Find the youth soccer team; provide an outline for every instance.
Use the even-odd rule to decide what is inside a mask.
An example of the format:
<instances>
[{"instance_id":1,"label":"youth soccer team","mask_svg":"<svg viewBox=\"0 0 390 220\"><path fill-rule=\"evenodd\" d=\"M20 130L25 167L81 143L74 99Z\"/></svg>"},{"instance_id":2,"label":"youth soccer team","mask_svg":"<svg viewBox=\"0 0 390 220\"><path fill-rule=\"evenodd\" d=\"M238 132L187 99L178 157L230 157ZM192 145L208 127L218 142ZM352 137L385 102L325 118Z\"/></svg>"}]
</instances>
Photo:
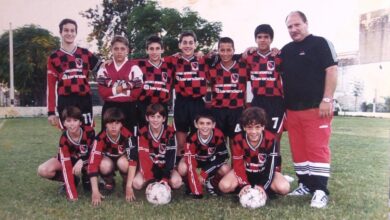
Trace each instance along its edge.
<instances>
[{"instance_id":1,"label":"youth soccer team","mask_svg":"<svg viewBox=\"0 0 390 220\"><path fill-rule=\"evenodd\" d=\"M53 53L48 60L48 119L51 124L59 126L63 131L59 143L58 154L38 167L38 175L48 179L63 182L61 189L72 202L78 199L77 187L80 181L85 191L91 191L93 205L100 205L105 194L109 194L119 186L115 181L115 171L122 177L122 187L127 201L135 201L134 189L141 190L149 183L158 181L174 189L185 187L185 193L194 198L203 198L205 188L210 195L221 195L225 193L240 193L253 186L269 194L286 195L290 189L290 184L281 173L280 139L283 128L284 111L282 81L280 73L281 60L278 55L271 52L270 48L274 34L270 25L262 24L255 29L254 37L258 47L235 56L234 41L228 37L219 38L217 54L204 56L194 51L197 46L197 36L191 31L183 31L179 38L180 52L171 56L163 57L164 47L161 37L151 36L146 41L147 59L128 60L129 42L125 37L115 36L111 43L112 60L101 63L97 57L87 50L76 46L74 40L77 34L77 23L70 19L64 19L59 25L62 41L61 48ZM90 87L88 80L90 72L96 72L99 93L104 101L102 112L102 130L96 135L94 131ZM168 122L168 102L174 95L174 119L172 125ZM251 84L253 99L250 106L246 106L247 83ZM204 99L209 88L211 88L211 104L206 106Z\"/></svg>"}]
</instances>

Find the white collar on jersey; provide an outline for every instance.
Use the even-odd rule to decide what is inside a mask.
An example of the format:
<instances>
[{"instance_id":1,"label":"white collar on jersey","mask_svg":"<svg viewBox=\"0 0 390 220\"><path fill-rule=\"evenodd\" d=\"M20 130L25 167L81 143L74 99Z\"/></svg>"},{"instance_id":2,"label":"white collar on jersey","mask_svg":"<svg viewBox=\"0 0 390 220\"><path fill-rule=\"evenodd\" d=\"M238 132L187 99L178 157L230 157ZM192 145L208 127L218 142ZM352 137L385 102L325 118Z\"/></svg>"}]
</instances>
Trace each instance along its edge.
<instances>
[{"instance_id":1,"label":"white collar on jersey","mask_svg":"<svg viewBox=\"0 0 390 220\"><path fill-rule=\"evenodd\" d=\"M261 52L257 50L257 54L262 57L264 58L268 57L271 53L271 51L270 51L265 54L259 53Z\"/></svg>"},{"instance_id":2,"label":"white collar on jersey","mask_svg":"<svg viewBox=\"0 0 390 220\"><path fill-rule=\"evenodd\" d=\"M75 47L70 51L65 50L62 46L60 49L60 51L61 51L69 55L73 56L77 49L77 46L73 46Z\"/></svg>"},{"instance_id":3,"label":"white collar on jersey","mask_svg":"<svg viewBox=\"0 0 390 220\"><path fill-rule=\"evenodd\" d=\"M248 137L249 136L245 133L246 142L247 142L250 148L254 151L257 151L255 150L259 147L263 140L263 135L262 133L259 141L256 145L257 146L252 146L252 145L249 140Z\"/></svg>"},{"instance_id":4,"label":"white collar on jersey","mask_svg":"<svg viewBox=\"0 0 390 220\"><path fill-rule=\"evenodd\" d=\"M120 132L118 136L115 141L111 136L110 136L108 131L107 130L106 128L106 134L108 138L110 141L111 142L114 144L117 144L118 143L121 136L121 134Z\"/></svg>"},{"instance_id":5,"label":"white collar on jersey","mask_svg":"<svg viewBox=\"0 0 390 220\"><path fill-rule=\"evenodd\" d=\"M161 129L158 135L156 136L158 137L154 136L154 135L150 126L151 125L148 125L148 129L149 133L154 141L157 142L159 141L163 133L164 129L164 125L162 125Z\"/></svg>"},{"instance_id":6,"label":"white collar on jersey","mask_svg":"<svg viewBox=\"0 0 390 220\"><path fill-rule=\"evenodd\" d=\"M79 145L81 141L83 132L83 130L80 126L79 132L80 130L80 135L78 139L79 140L74 140L70 135L68 130L66 130L66 134L68 139L71 143L75 145Z\"/></svg>"},{"instance_id":7,"label":"white collar on jersey","mask_svg":"<svg viewBox=\"0 0 390 220\"><path fill-rule=\"evenodd\" d=\"M209 136L210 137L208 137L205 139L201 137L199 129L197 132L197 136L199 141L202 145L207 146L212 139L213 135L214 135L214 131L212 130Z\"/></svg>"},{"instance_id":8,"label":"white collar on jersey","mask_svg":"<svg viewBox=\"0 0 390 220\"><path fill-rule=\"evenodd\" d=\"M149 60L148 61L149 63L157 69L159 69L161 66L163 62L162 58L159 63L159 64L156 65Z\"/></svg>"},{"instance_id":9,"label":"white collar on jersey","mask_svg":"<svg viewBox=\"0 0 390 220\"><path fill-rule=\"evenodd\" d=\"M234 61L230 67L225 67L221 62L221 66L224 70L229 72L236 63L236 61Z\"/></svg>"},{"instance_id":10,"label":"white collar on jersey","mask_svg":"<svg viewBox=\"0 0 390 220\"><path fill-rule=\"evenodd\" d=\"M125 58L124 62L122 64L118 65L115 61L115 59L113 59L114 66L117 72L118 71L119 71L128 60L128 58Z\"/></svg>"}]
</instances>

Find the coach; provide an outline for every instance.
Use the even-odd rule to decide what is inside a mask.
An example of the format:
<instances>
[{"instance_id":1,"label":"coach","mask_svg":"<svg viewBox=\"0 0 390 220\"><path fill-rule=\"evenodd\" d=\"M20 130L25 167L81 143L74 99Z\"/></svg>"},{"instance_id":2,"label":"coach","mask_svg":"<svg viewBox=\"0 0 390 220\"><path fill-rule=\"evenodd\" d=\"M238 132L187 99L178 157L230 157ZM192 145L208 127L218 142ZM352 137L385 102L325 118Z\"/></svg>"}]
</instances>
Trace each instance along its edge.
<instances>
[{"instance_id":1,"label":"coach","mask_svg":"<svg viewBox=\"0 0 390 220\"><path fill-rule=\"evenodd\" d=\"M314 36L308 32L308 23L305 14L299 11L294 11L288 15L285 22L287 26L289 33L293 41L284 46L281 53L283 61L283 77L287 117L286 121L293 160L295 170L298 177L299 187L288 195L300 196L312 194L311 207L322 208L327 206L329 192L327 188L327 184L330 173L330 154L329 143L331 132L331 123L333 116L332 106L333 96L337 82L337 64L336 55L332 44L322 37Z\"/></svg>"}]
</instances>

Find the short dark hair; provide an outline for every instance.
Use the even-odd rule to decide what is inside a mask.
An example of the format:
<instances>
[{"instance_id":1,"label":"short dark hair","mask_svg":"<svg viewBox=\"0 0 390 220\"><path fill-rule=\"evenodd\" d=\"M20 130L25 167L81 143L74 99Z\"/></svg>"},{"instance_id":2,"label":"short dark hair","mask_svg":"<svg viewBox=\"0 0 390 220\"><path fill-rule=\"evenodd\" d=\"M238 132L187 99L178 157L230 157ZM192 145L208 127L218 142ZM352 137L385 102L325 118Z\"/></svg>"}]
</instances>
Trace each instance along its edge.
<instances>
[{"instance_id":1,"label":"short dark hair","mask_svg":"<svg viewBox=\"0 0 390 220\"><path fill-rule=\"evenodd\" d=\"M194 42L197 42L197 38L195 33L191 30L187 30L185 31L184 31L180 34L179 39L179 43L183 41L181 40L185 37L190 36L194 38Z\"/></svg>"},{"instance_id":2,"label":"short dark hair","mask_svg":"<svg viewBox=\"0 0 390 220\"><path fill-rule=\"evenodd\" d=\"M218 48L219 48L221 43L228 43L232 44L234 50L234 42L231 38L227 37L223 37L219 39L218 44Z\"/></svg>"},{"instance_id":3,"label":"short dark hair","mask_svg":"<svg viewBox=\"0 0 390 220\"><path fill-rule=\"evenodd\" d=\"M76 33L77 33L78 26L77 25L76 21L73 20L68 18L63 19L60 23L59 26L59 28L61 34L63 30L63 26L66 24L70 24L68 23L73 24L75 25Z\"/></svg>"},{"instance_id":4,"label":"short dark hair","mask_svg":"<svg viewBox=\"0 0 390 220\"><path fill-rule=\"evenodd\" d=\"M297 13L301 18L304 23L307 23L307 18L305 14L303 12L299 11L293 11L289 13L286 18L285 21L286 22L288 18L291 14Z\"/></svg>"},{"instance_id":5,"label":"short dark hair","mask_svg":"<svg viewBox=\"0 0 390 220\"><path fill-rule=\"evenodd\" d=\"M167 113L165 108L164 107L164 106L159 103L156 103L148 105L146 109L146 114L144 115L148 116L153 115L157 113L158 113L164 117L166 118L167 117Z\"/></svg>"},{"instance_id":6,"label":"short dark hair","mask_svg":"<svg viewBox=\"0 0 390 220\"><path fill-rule=\"evenodd\" d=\"M211 110L207 109L203 109L205 110L200 111L196 116L194 120L195 122L199 122L197 121L201 118L205 118L209 119L213 122L217 121L215 119L215 118L212 113Z\"/></svg>"},{"instance_id":7,"label":"short dark hair","mask_svg":"<svg viewBox=\"0 0 390 220\"><path fill-rule=\"evenodd\" d=\"M129 42L127 38L123 36L119 35L115 35L111 42L111 46L112 46L117 42L125 44L128 48L129 46Z\"/></svg>"},{"instance_id":8,"label":"short dark hair","mask_svg":"<svg viewBox=\"0 0 390 220\"><path fill-rule=\"evenodd\" d=\"M78 107L74 106L69 106L65 107L61 114L63 120L65 120L67 118L71 118L76 119L82 121L83 117L82 116L81 110Z\"/></svg>"},{"instance_id":9,"label":"short dark hair","mask_svg":"<svg viewBox=\"0 0 390 220\"><path fill-rule=\"evenodd\" d=\"M255 40L257 37L257 35L261 33L268 34L270 35L271 40L273 40L274 34L274 32L272 28L269 24L262 24L258 26L257 26L254 33Z\"/></svg>"},{"instance_id":10,"label":"short dark hair","mask_svg":"<svg viewBox=\"0 0 390 220\"><path fill-rule=\"evenodd\" d=\"M121 109L115 107L109 108L105 111L105 112L103 116L103 122L105 126L108 123L115 122L119 122L123 123L125 119L124 113L123 113Z\"/></svg>"},{"instance_id":11,"label":"short dark hair","mask_svg":"<svg viewBox=\"0 0 390 220\"><path fill-rule=\"evenodd\" d=\"M242 114L239 120L240 121L240 125L243 127L250 125L256 124L260 124L263 126L265 126L267 122L266 115L266 111L265 113L264 109L257 107L250 107L246 109L245 109Z\"/></svg>"},{"instance_id":12,"label":"short dark hair","mask_svg":"<svg viewBox=\"0 0 390 220\"><path fill-rule=\"evenodd\" d=\"M163 43L161 37L155 35L151 35L151 37L150 35L146 41L146 49L148 48L150 44L155 43L161 44L160 45L162 49L163 47Z\"/></svg>"}]
</instances>

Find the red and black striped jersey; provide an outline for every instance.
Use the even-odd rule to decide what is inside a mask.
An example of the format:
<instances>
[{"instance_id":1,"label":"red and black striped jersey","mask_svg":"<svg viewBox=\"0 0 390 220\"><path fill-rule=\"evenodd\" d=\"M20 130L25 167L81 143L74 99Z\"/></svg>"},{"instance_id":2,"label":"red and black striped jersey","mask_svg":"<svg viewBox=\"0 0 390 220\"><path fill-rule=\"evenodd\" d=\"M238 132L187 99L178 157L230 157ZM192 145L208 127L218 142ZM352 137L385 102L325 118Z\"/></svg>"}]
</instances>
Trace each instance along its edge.
<instances>
[{"instance_id":1,"label":"red and black striped jersey","mask_svg":"<svg viewBox=\"0 0 390 220\"><path fill-rule=\"evenodd\" d=\"M247 56L246 61L250 70L250 77L253 95L258 96L283 96L283 91L281 74L281 65L282 59L278 56L272 56L270 52L265 55L262 54L257 51Z\"/></svg>"},{"instance_id":2,"label":"red and black striped jersey","mask_svg":"<svg viewBox=\"0 0 390 220\"><path fill-rule=\"evenodd\" d=\"M141 70L138 66L137 63L126 59L126 60L122 65L117 65L114 60L110 65L101 66L97 74L98 88L99 94L104 101L119 102L131 102L136 101L141 93L141 88L130 89L128 83L133 80L138 79L142 79L143 75ZM121 85L123 89L124 87L124 92L118 94L116 88Z\"/></svg>"},{"instance_id":3,"label":"red and black striped jersey","mask_svg":"<svg viewBox=\"0 0 390 220\"><path fill-rule=\"evenodd\" d=\"M57 85L57 95L67 96L70 95L78 95L82 96L90 94L90 86L88 82L89 71L96 71L100 64L99 59L88 50L76 46L72 52L68 52L61 48L52 53L48 59L47 66L47 94L48 110L49 114L54 114L56 105L56 93L55 89Z\"/></svg>"},{"instance_id":4,"label":"red and black striped jersey","mask_svg":"<svg viewBox=\"0 0 390 220\"><path fill-rule=\"evenodd\" d=\"M102 130L97 136L92 148L88 163L88 176L94 176L98 175L99 167L101 161L104 156L113 157L117 158L125 154L129 146L129 139L133 136L131 132L124 127L122 127L119 136L115 140L111 138L108 134L106 130ZM135 163L130 161L130 164Z\"/></svg>"},{"instance_id":5,"label":"red and black striped jersey","mask_svg":"<svg viewBox=\"0 0 390 220\"><path fill-rule=\"evenodd\" d=\"M171 97L171 93L173 81L173 73L172 64L165 62L163 57L159 65L155 65L146 59L142 60L138 60L136 61L138 65L141 69L143 73L143 79L144 83L141 95L140 94L139 100L143 101L146 100L150 100L150 103L167 103Z\"/></svg>"},{"instance_id":6,"label":"red and black striped jersey","mask_svg":"<svg viewBox=\"0 0 390 220\"><path fill-rule=\"evenodd\" d=\"M225 67L221 62L217 64L214 68L210 68L208 72L208 78L212 91L211 105L215 108L221 108L226 107L231 109L236 108L242 107L245 105L246 89L246 83L248 79L249 75L249 71L246 64L243 62L239 62L235 61L231 66Z\"/></svg>"},{"instance_id":7,"label":"red and black striped jersey","mask_svg":"<svg viewBox=\"0 0 390 220\"><path fill-rule=\"evenodd\" d=\"M238 133L233 139L232 156L233 162L233 168L236 176L238 180L240 187L251 183L248 181L247 174L248 173L263 175L268 176L268 180L264 186L263 185L264 189L268 189L272 181L275 169L275 157L278 155L276 151L276 144L275 135L269 131L265 130L261 139L256 146L252 146L249 141L245 132Z\"/></svg>"},{"instance_id":8,"label":"red and black striped jersey","mask_svg":"<svg viewBox=\"0 0 390 220\"><path fill-rule=\"evenodd\" d=\"M187 144L186 144L184 157L188 168L188 173L187 177L189 186L191 190L195 195L199 195L203 193L202 186L199 180L197 170L198 166L198 162L206 163L210 165L203 168L206 169L202 169L200 174L204 180L209 176L213 176L217 171L219 167L218 165L225 162L229 157L224 138L222 131L217 128L214 128L209 137L205 140L201 138L199 132L194 133L187 138Z\"/></svg>"},{"instance_id":9,"label":"red and black striped jersey","mask_svg":"<svg viewBox=\"0 0 390 220\"><path fill-rule=\"evenodd\" d=\"M148 124L139 130L139 134L137 138L138 153L139 157L140 171L143 175L146 180L154 179L154 170L157 169L163 174L163 180L168 181L171 172L175 164L177 147L174 129L170 126L164 125L158 136L154 136Z\"/></svg>"},{"instance_id":10,"label":"red and black striped jersey","mask_svg":"<svg viewBox=\"0 0 390 220\"><path fill-rule=\"evenodd\" d=\"M78 195L74 181L73 169L72 160L75 161L82 160L84 164L87 164L90 152L95 135L94 129L88 126L83 126L80 130L80 136L78 140L73 140L66 129L60 137L58 155L58 159L61 163L67 197L70 199L77 199Z\"/></svg>"},{"instance_id":11,"label":"red and black striped jersey","mask_svg":"<svg viewBox=\"0 0 390 220\"><path fill-rule=\"evenodd\" d=\"M196 98L205 96L207 92L207 84L206 79L207 65L205 65L205 58L198 58L194 56L189 59L187 59L180 55L176 56L165 57L166 61L172 64L174 69L175 81L175 90L176 94L179 94L184 97L191 97Z\"/></svg>"}]
</instances>

